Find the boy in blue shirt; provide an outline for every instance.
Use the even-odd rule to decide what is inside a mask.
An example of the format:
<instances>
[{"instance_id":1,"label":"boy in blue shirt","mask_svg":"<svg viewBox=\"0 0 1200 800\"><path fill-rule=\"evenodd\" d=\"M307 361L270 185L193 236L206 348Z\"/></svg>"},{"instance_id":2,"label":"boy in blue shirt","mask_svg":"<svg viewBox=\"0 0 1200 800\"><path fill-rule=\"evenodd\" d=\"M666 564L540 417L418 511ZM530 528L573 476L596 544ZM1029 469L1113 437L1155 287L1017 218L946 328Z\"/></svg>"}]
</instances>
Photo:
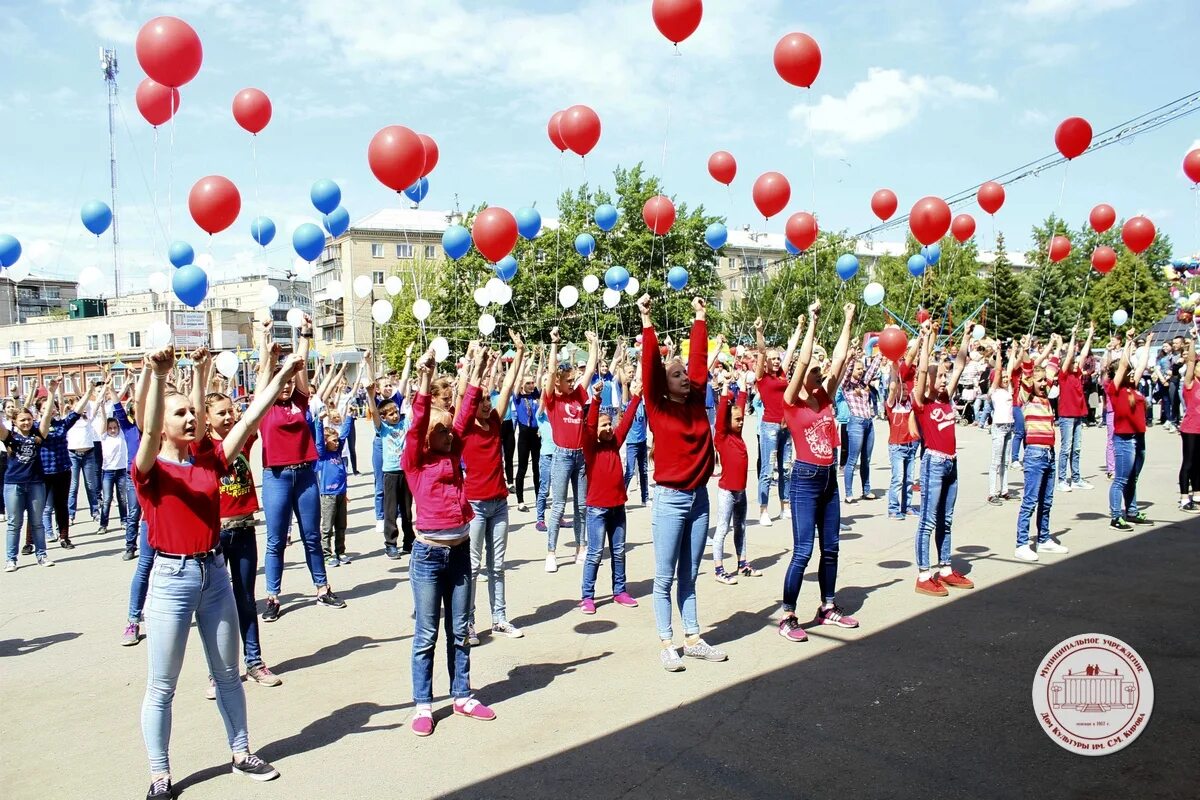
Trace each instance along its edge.
<instances>
[{"instance_id":1,"label":"boy in blue shirt","mask_svg":"<svg viewBox=\"0 0 1200 800\"><path fill-rule=\"evenodd\" d=\"M343 451L354 419L348 415L335 427L336 416L330 413L317 420L315 442L318 455L317 469L321 508L321 521L326 565L332 567L350 563L351 559L346 555L345 538L347 523L347 474ZM327 428L324 424L327 418L331 425Z\"/></svg>"}]
</instances>

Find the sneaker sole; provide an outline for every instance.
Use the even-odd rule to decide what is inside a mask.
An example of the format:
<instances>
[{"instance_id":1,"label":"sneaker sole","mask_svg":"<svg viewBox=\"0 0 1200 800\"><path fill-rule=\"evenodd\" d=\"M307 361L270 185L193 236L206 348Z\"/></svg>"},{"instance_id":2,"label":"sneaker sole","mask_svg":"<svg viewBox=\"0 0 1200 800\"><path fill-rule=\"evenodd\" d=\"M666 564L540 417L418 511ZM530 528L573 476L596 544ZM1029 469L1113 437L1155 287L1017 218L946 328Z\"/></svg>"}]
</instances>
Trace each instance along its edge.
<instances>
[{"instance_id":1,"label":"sneaker sole","mask_svg":"<svg viewBox=\"0 0 1200 800\"><path fill-rule=\"evenodd\" d=\"M949 589L971 589L975 588L974 584L972 583L968 585L964 584L943 583L942 585Z\"/></svg>"},{"instance_id":2,"label":"sneaker sole","mask_svg":"<svg viewBox=\"0 0 1200 800\"><path fill-rule=\"evenodd\" d=\"M783 632L777 629L777 634L782 638L783 638L787 641L795 643L802 643L807 641L808 638L806 634L803 638L794 638Z\"/></svg>"},{"instance_id":3,"label":"sneaker sole","mask_svg":"<svg viewBox=\"0 0 1200 800\"><path fill-rule=\"evenodd\" d=\"M265 782L270 781L278 777L280 773L276 770L272 769L271 773L260 774L262 775L245 772L236 768L236 766L232 768L232 773L243 775L246 777L258 782Z\"/></svg>"},{"instance_id":4,"label":"sneaker sole","mask_svg":"<svg viewBox=\"0 0 1200 800\"><path fill-rule=\"evenodd\" d=\"M119 645L128 647L137 645L139 643L139 639L129 640L122 639Z\"/></svg>"},{"instance_id":5,"label":"sneaker sole","mask_svg":"<svg viewBox=\"0 0 1200 800\"><path fill-rule=\"evenodd\" d=\"M916 588L914 592L928 596L943 597L948 596L949 592L945 590L940 592L922 588Z\"/></svg>"},{"instance_id":6,"label":"sneaker sole","mask_svg":"<svg viewBox=\"0 0 1200 800\"><path fill-rule=\"evenodd\" d=\"M461 716L472 720L484 722L493 721L496 719L496 715L489 717L479 717L469 713L461 711L454 707L453 714L457 716Z\"/></svg>"},{"instance_id":7,"label":"sneaker sole","mask_svg":"<svg viewBox=\"0 0 1200 800\"><path fill-rule=\"evenodd\" d=\"M685 666L682 664L664 664L663 667L666 671L674 673L679 672L685 671Z\"/></svg>"},{"instance_id":8,"label":"sneaker sole","mask_svg":"<svg viewBox=\"0 0 1200 800\"><path fill-rule=\"evenodd\" d=\"M433 728L427 731L419 731L410 727L410 730L417 736L423 738L430 736L434 732Z\"/></svg>"}]
</instances>

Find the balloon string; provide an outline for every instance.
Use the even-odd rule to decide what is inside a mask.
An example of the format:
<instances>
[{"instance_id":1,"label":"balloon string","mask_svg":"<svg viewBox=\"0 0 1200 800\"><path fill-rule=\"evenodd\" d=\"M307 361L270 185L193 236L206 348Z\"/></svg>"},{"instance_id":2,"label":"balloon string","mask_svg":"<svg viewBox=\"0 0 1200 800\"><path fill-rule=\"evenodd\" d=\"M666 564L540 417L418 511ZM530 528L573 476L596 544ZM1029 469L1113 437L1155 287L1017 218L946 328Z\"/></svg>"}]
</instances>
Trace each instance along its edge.
<instances>
[{"instance_id":1,"label":"balloon string","mask_svg":"<svg viewBox=\"0 0 1200 800\"><path fill-rule=\"evenodd\" d=\"M561 269L561 243L562 219L557 219L555 233L555 261L554 270L555 290L553 307L558 311L556 315L556 326L560 323L562 318L560 300L559 274ZM564 160L565 150L560 150L558 166L558 194L556 198L556 205L561 199L564 189ZM558 211L556 207L556 217Z\"/></svg>"},{"instance_id":2,"label":"balloon string","mask_svg":"<svg viewBox=\"0 0 1200 800\"><path fill-rule=\"evenodd\" d=\"M1048 232L1047 257L1043 270L1038 302L1030 325L1029 336L1033 334L1041 309L1047 277L1051 263L1050 258L1056 228L1055 224L1061 216L1061 212L1069 170L1070 160L1065 165L1060 191L1060 195L1055 215L1052 219L1051 226ZM1135 293L1136 291L1136 280L1135 282Z\"/></svg>"},{"instance_id":3,"label":"balloon string","mask_svg":"<svg viewBox=\"0 0 1200 800\"><path fill-rule=\"evenodd\" d=\"M158 126L153 126L153 133L152 170L152 199L154 212L157 216L158 210L158 204L157 200L158 194L158 143L159 139L158 130Z\"/></svg>"},{"instance_id":4,"label":"balloon string","mask_svg":"<svg viewBox=\"0 0 1200 800\"><path fill-rule=\"evenodd\" d=\"M671 71L670 84L667 91L664 133L664 138L660 168L660 179L665 187L666 177L665 168L667 157L669 136L672 114L672 99L676 89L680 60L682 56L676 43L672 56L673 64Z\"/></svg>"},{"instance_id":5,"label":"balloon string","mask_svg":"<svg viewBox=\"0 0 1200 800\"><path fill-rule=\"evenodd\" d=\"M170 119L170 134L168 168L168 191L167 203L168 207L167 216L168 240L173 240L173 181L174 159L176 105L175 92L171 92L171 99L172 113Z\"/></svg>"}]
</instances>

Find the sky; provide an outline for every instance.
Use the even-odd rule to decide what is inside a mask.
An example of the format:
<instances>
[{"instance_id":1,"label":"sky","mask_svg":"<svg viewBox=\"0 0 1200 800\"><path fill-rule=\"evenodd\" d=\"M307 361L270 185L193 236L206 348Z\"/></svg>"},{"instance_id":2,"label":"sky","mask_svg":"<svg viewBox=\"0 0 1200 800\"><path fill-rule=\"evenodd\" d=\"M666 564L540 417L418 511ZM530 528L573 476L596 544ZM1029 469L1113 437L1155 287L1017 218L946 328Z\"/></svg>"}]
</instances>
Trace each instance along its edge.
<instances>
[{"instance_id":1,"label":"sky","mask_svg":"<svg viewBox=\"0 0 1200 800\"><path fill-rule=\"evenodd\" d=\"M78 209L88 200L109 198L106 92L98 65L99 46L116 48L120 62L117 128L121 262L128 286L143 286L150 271L169 270L165 247L177 238L212 256L211 279L265 271L281 274L292 265L291 230L304 221L320 222L307 191L315 179L337 180L352 220L400 199L373 179L365 155L371 136L385 125L401 124L434 137L441 152L424 209L480 204L551 209L561 188L589 181L611 189L613 168L643 161L677 201L728 217L730 225L780 233L790 212L815 209L823 229L861 231L875 223L868 200L878 187L896 191L902 213L924 195L947 196L1053 151L1053 129L1066 116L1084 116L1098 132L1200 88L1193 54L1200 4L1175 0L1036 0L821 3L792 0L708 0L699 30L676 50L656 31L647 0L438 0L165 1L80 0L0 1L0 153L0 231L20 238L33 276L72 278L90 264L111 275L111 238L98 241L81 226ZM1060 212L1076 226L1099 201L1113 205L1121 217L1144 213L1172 238L1179 259L1200 251L1200 197L1181 172L1182 156L1200 143L1200 113L1072 162ZM184 88L176 121L155 131L140 117L132 97L143 76L132 46L140 25L157 14L178 14L196 29L205 47L202 71ZM1064 166L1012 186L995 222L1013 251L1029 247L1031 226L1059 208ZM209 239L188 216L185 197L196 179L212 174L228 176L242 191L242 213L232 227ZM603 137L587 159L559 155L545 134L550 114L578 102L593 107L602 119ZM792 31L807 32L822 46L823 67L811 90L792 87L775 74L771 55L777 39ZM275 116L256 141L235 124L229 107L236 92L252 85L271 96ZM750 201L753 178L771 169L788 176L793 198L786 211L765 222ZM730 191L707 175L707 157L720 148L734 153L739 171ZM265 253L249 237L250 220L260 213L273 218L280 232ZM976 205L959 209L977 216L981 247L991 248L993 226Z\"/></svg>"}]
</instances>

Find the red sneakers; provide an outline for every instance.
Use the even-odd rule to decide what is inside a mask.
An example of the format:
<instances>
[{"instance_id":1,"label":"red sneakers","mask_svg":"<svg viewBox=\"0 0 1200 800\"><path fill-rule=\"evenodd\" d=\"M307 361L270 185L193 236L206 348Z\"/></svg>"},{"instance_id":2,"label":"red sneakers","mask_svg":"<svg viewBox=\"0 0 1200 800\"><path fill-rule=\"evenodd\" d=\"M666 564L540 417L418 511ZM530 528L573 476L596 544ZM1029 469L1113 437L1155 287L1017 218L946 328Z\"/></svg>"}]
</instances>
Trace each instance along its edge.
<instances>
[{"instance_id":1,"label":"red sneakers","mask_svg":"<svg viewBox=\"0 0 1200 800\"><path fill-rule=\"evenodd\" d=\"M949 575L941 575L937 576L938 581L945 587L961 589L970 589L974 588L974 583L969 579L956 571L952 571Z\"/></svg>"},{"instance_id":2,"label":"red sneakers","mask_svg":"<svg viewBox=\"0 0 1200 800\"><path fill-rule=\"evenodd\" d=\"M915 586L915 590L917 593L934 596L947 596L949 593L945 587L940 583L938 575L932 574L929 579L925 580L918 579Z\"/></svg>"}]
</instances>

